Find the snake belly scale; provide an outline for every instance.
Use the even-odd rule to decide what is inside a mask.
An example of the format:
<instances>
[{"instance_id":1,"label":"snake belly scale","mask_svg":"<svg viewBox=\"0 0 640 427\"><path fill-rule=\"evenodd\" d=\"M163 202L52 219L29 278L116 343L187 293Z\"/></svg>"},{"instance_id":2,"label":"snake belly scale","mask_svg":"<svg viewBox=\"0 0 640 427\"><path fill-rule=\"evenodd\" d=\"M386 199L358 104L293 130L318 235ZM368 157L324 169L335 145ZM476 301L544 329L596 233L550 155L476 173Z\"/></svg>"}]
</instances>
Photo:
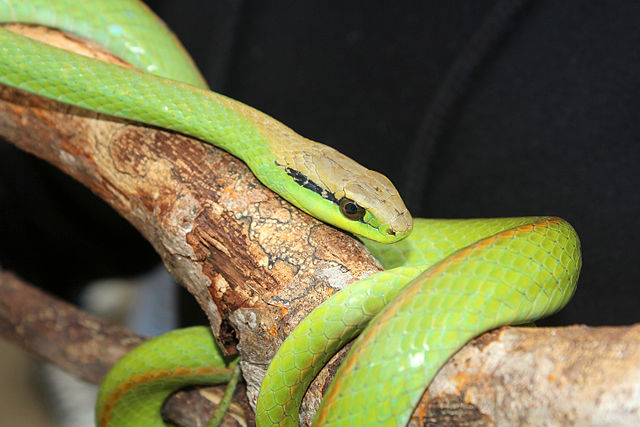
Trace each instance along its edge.
<instances>
[{"instance_id":1,"label":"snake belly scale","mask_svg":"<svg viewBox=\"0 0 640 427\"><path fill-rule=\"evenodd\" d=\"M147 7L135 0L102 0L90 2L54 0L0 0L0 21L43 25L60 29L97 42L136 68L120 67L66 52L0 28L0 83L83 108L185 133L217 146L242 159L265 185L308 214L361 237L387 270L355 282L326 301L302 321L283 344L268 369L258 398L256 420L259 425L298 425L299 405L311 380L332 354L353 337L360 335L341 366L318 411L314 423L321 425L405 425L421 394L443 363L472 337L502 324L529 322L559 310L573 294L581 265L580 248L576 233L567 222L553 217L453 220L412 220L394 186L382 175L369 170L327 146L307 140L265 114L243 104L208 90L198 70L175 37ZM96 407L98 425L123 426L163 426L159 407L173 389L188 384L214 383L231 379L237 362L224 360L206 327L175 331L147 342L119 361L103 382Z\"/></svg>"}]
</instances>

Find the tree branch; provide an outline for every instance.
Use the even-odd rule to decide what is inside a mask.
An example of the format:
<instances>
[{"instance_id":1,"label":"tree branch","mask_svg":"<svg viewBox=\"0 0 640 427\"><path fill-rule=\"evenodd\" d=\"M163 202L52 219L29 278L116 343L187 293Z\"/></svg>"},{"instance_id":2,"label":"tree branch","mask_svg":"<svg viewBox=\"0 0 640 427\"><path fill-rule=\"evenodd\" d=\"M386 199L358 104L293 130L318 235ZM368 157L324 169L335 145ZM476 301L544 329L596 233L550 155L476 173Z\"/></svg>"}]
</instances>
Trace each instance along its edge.
<instances>
[{"instance_id":1,"label":"tree branch","mask_svg":"<svg viewBox=\"0 0 640 427\"><path fill-rule=\"evenodd\" d=\"M184 136L77 109L5 87L0 87L0 134L20 148L42 158L82 182L126 218L150 241L171 273L195 297L207 315L217 339L228 354L240 353L250 403L254 404L267 365L285 337L309 311L333 293L361 277L381 270L378 264L359 241L300 212L261 185L241 161L213 147ZM638 415L638 356L636 329L585 329L585 341L577 341L574 328L544 329L512 328L484 335L468 345L440 371L414 414L413 422L420 424L450 421L455 424L525 422L526 417L544 416L575 420L576 390L588 384L582 395L588 403L580 408L580 420L606 413L613 418ZM599 374L608 367L600 365L597 373L578 363L565 363L578 355L590 357L584 346L591 348L599 342L610 342L609 348L602 348L602 360L616 360L623 379L629 379L630 401L597 400L597 396L617 396L616 387ZM303 419L309 421L341 356L337 356L314 382L304 401ZM75 50L77 41L49 30L20 27L22 31L43 32ZM522 370L497 375L509 366ZM95 46L83 46L87 53L95 56ZM621 346L630 350L621 354L615 349ZM636 408L633 413L624 408Z\"/></svg>"},{"instance_id":2,"label":"tree branch","mask_svg":"<svg viewBox=\"0 0 640 427\"><path fill-rule=\"evenodd\" d=\"M410 425L466 426L505 425L577 425L581 426L624 425L640 425L640 324L626 327L598 327L576 326L557 328L504 327L480 336L466 345L443 367L424 394L419 406L415 409Z\"/></svg>"},{"instance_id":3,"label":"tree branch","mask_svg":"<svg viewBox=\"0 0 640 427\"><path fill-rule=\"evenodd\" d=\"M99 384L113 364L132 349L144 341L144 338L137 336L127 329L94 317L25 283L9 272L0 270L0 335L16 343L26 350L43 358L77 377L95 384Z\"/></svg>"},{"instance_id":4,"label":"tree branch","mask_svg":"<svg viewBox=\"0 0 640 427\"><path fill-rule=\"evenodd\" d=\"M126 328L117 326L89 314L24 282L9 272L0 270L0 336L9 339L27 351L38 356L77 377L94 384L100 384L104 376L119 359L146 339L136 335ZM172 396L164 406L163 413L167 419L179 421L188 426L204 425L213 414L224 392L224 385L182 391ZM244 426L254 418L246 397L244 387L239 387L234 397L232 405L224 421L225 426Z\"/></svg>"}]
</instances>

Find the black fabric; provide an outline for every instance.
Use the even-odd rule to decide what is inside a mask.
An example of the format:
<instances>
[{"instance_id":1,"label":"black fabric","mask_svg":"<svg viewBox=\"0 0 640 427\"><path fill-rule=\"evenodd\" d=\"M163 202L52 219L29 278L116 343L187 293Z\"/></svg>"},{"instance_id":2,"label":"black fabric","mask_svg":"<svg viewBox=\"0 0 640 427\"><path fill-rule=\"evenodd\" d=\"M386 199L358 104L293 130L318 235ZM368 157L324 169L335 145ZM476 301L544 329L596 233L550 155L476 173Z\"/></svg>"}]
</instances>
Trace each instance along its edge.
<instances>
[{"instance_id":1,"label":"black fabric","mask_svg":"<svg viewBox=\"0 0 640 427\"><path fill-rule=\"evenodd\" d=\"M483 217L525 215L557 215L569 220L580 234L585 262L576 295L568 307L548 321L552 323L627 324L640 320L635 305L640 274L635 262L640 197L637 190L640 176L635 164L640 159L639 80L640 5L634 1L558 1L500 2L493 0L428 1L404 6L382 2L180 1L157 0L148 3L182 39L214 89L267 112L306 136L333 146L367 166L388 175L405 196L415 217ZM89 249L92 233L77 213L83 202L47 177L35 174L39 185L29 186L29 179L6 185L16 173L34 177L35 160L7 161L9 148L2 146L2 167L11 167L12 174L2 174L1 198L4 228L8 221L15 229L38 228L28 245L2 244L24 253L1 254L0 262L8 266L42 268L46 275L62 274L51 265L39 266L33 257L69 249L69 236L78 232ZM138 252L149 249L115 219L105 220L98 210L86 210L102 234L94 254L106 265L127 264L129 257L120 250L123 239ZM24 200L15 218L3 213L19 192ZM44 246L34 249L42 235L49 233ZM52 221L65 224L63 237ZM74 200L73 210L64 206L62 200ZM11 238L19 240L20 234L12 230Z\"/></svg>"}]
</instances>

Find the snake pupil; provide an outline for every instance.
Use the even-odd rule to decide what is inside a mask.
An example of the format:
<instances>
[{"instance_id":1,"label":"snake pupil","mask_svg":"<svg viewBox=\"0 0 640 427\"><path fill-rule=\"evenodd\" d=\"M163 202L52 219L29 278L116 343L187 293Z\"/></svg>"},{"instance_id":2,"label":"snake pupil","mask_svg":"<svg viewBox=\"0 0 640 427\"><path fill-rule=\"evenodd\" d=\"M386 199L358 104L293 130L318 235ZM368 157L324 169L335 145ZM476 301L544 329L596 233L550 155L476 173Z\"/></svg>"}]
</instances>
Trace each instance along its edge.
<instances>
[{"instance_id":1,"label":"snake pupil","mask_svg":"<svg viewBox=\"0 0 640 427\"><path fill-rule=\"evenodd\" d=\"M349 203L345 205L345 212L349 215L355 215L357 212L357 206L353 203Z\"/></svg>"},{"instance_id":2,"label":"snake pupil","mask_svg":"<svg viewBox=\"0 0 640 427\"><path fill-rule=\"evenodd\" d=\"M365 209L352 200L347 198L342 198L339 202L340 209L342 214L347 218L353 220L359 220L363 218L365 213Z\"/></svg>"}]
</instances>

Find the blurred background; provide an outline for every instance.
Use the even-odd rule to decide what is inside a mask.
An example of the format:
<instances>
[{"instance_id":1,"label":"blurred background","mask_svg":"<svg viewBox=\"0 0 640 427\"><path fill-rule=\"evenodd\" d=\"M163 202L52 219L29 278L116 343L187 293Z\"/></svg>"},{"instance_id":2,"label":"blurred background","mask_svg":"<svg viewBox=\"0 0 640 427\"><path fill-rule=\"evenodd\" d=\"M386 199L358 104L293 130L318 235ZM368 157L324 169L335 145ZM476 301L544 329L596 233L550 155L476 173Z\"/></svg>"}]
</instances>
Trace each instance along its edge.
<instances>
[{"instance_id":1,"label":"blurred background","mask_svg":"<svg viewBox=\"0 0 640 427\"><path fill-rule=\"evenodd\" d=\"M584 261L576 295L563 311L541 323L550 324L624 325L640 321L637 309L639 273L635 244L639 240L640 128L640 54L640 3L633 1L506 1L485 0L429 1L393 6L380 2L193 1L156 0L147 2L171 27L191 53L213 89L266 112L307 137L332 146L393 180L414 216L455 218L536 215L558 215L570 221L581 237ZM74 301L87 282L108 277L133 277L152 269L158 260L151 248L129 225L83 187L47 165L3 142L0 146L0 264L35 284ZM0 425L26 425L15 404L0 409ZM10 394L18 398L16 384L38 375L25 375L9 381ZM0 347L0 366L14 349ZM27 412L33 412L34 401L27 401Z\"/></svg>"}]
</instances>

